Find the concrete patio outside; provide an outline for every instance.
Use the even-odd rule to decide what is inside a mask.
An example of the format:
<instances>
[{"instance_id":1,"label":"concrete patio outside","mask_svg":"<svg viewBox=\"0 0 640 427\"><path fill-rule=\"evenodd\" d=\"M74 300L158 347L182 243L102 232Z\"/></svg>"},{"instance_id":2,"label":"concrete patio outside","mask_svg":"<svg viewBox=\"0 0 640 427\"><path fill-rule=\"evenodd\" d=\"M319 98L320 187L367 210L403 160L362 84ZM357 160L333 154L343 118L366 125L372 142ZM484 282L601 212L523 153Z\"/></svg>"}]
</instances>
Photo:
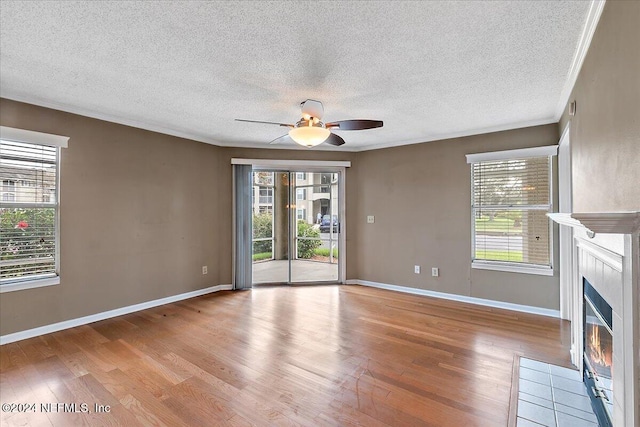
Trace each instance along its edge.
<instances>
[{"instance_id":1,"label":"concrete patio outside","mask_svg":"<svg viewBox=\"0 0 640 427\"><path fill-rule=\"evenodd\" d=\"M308 260L293 260L291 264L291 282L295 283L302 282L308 282L312 283L321 282L338 282L338 266L337 262L332 264L327 262ZM288 283L289 269L289 260L268 260L253 263L253 284L270 283Z\"/></svg>"}]
</instances>

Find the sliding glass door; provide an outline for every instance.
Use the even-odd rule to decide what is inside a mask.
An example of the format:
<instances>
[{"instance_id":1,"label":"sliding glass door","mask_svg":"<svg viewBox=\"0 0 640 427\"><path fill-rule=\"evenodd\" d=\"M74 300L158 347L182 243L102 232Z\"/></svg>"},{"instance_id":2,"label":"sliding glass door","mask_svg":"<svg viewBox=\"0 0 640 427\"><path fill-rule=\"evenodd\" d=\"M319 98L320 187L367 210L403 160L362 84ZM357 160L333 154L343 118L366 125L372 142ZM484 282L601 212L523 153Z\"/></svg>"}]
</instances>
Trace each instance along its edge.
<instances>
[{"instance_id":1,"label":"sliding glass door","mask_svg":"<svg viewBox=\"0 0 640 427\"><path fill-rule=\"evenodd\" d=\"M297 172L295 176L293 191L295 195L295 206L296 210L294 235L296 252L291 264L291 282L338 281L339 271L338 265L339 259L338 251L340 226L339 191L338 185L339 174L326 172Z\"/></svg>"},{"instance_id":2,"label":"sliding glass door","mask_svg":"<svg viewBox=\"0 0 640 427\"><path fill-rule=\"evenodd\" d=\"M252 186L252 268L253 284L295 284L329 282L337 282L341 281L339 264L341 223L340 172L253 170Z\"/></svg>"},{"instance_id":3,"label":"sliding glass door","mask_svg":"<svg viewBox=\"0 0 640 427\"><path fill-rule=\"evenodd\" d=\"M253 171L252 201L252 239L253 283L289 283L289 215L289 173L277 171Z\"/></svg>"}]
</instances>

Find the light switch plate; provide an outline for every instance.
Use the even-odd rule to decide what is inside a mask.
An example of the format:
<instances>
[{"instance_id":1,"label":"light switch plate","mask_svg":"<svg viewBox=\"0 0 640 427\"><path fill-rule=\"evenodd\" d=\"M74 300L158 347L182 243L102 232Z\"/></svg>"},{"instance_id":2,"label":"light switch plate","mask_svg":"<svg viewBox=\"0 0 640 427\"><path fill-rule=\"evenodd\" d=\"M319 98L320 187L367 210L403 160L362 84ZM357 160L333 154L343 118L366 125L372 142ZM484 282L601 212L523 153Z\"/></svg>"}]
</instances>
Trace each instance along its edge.
<instances>
[{"instance_id":1,"label":"light switch plate","mask_svg":"<svg viewBox=\"0 0 640 427\"><path fill-rule=\"evenodd\" d=\"M373 215L369 215L368 217L367 215L367 223L370 223L371 224L375 222L375 217Z\"/></svg>"},{"instance_id":2,"label":"light switch plate","mask_svg":"<svg viewBox=\"0 0 640 427\"><path fill-rule=\"evenodd\" d=\"M420 274L420 267L419 265L415 265L414 268L414 273L416 274Z\"/></svg>"}]
</instances>

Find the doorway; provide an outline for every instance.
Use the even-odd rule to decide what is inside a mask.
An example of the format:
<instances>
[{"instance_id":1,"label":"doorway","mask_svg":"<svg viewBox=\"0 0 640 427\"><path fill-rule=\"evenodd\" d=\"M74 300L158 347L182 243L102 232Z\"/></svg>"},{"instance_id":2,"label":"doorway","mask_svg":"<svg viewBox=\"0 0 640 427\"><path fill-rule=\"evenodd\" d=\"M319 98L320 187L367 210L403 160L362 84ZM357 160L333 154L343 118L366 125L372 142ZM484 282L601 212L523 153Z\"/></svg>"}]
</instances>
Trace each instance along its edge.
<instances>
[{"instance_id":1,"label":"doorway","mask_svg":"<svg viewBox=\"0 0 640 427\"><path fill-rule=\"evenodd\" d=\"M343 231L342 210L342 171L304 170L282 170L253 168L251 175L251 229L252 285L281 284L335 283L342 281L340 264L341 260L341 235Z\"/></svg>"}]
</instances>

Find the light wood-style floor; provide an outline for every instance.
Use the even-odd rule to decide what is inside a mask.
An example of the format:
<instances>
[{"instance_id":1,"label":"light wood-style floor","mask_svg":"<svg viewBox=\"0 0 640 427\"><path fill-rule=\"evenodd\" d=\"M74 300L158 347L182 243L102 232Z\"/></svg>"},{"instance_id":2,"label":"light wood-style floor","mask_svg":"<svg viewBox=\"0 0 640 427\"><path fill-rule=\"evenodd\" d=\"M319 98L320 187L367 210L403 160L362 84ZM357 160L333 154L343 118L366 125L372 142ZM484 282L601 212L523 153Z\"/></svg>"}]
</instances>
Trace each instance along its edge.
<instances>
[{"instance_id":1,"label":"light wood-style floor","mask_svg":"<svg viewBox=\"0 0 640 427\"><path fill-rule=\"evenodd\" d=\"M0 403L38 404L35 412L1 412L1 425L68 426L77 425L228 426L271 425L456 426L507 426L515 354L562 365L568 365L568 323L549 318L364 287L340 286L268 287L242 292L221 292L6 345L0 347ZM76 412L41 412L40 403L77 403ZM110 412L96 413L94 404L109 405ZM80 404L87 403L89 412L83 413Z\"/></svg>"}]
</instances>

